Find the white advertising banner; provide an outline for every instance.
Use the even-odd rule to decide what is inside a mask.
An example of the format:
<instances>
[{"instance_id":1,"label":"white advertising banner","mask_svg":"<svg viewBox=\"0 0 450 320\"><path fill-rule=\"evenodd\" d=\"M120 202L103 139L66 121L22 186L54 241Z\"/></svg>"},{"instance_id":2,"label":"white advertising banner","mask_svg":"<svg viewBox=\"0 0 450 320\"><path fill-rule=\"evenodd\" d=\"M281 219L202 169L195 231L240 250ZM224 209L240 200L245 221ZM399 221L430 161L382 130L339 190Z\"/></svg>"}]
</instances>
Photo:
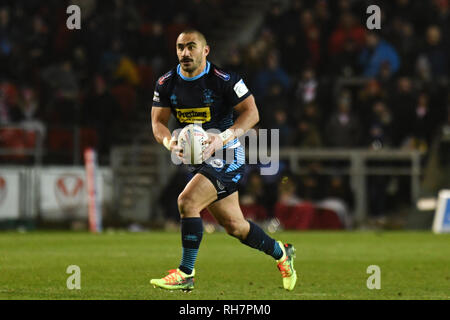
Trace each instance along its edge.
<instances>
[{"instance_id":1,"label":"white advertising banner","mask_svg":"<svg viewBox=\"0 0 450 320\"><path fill-rule=\"evenodd\" d=\"M43 219L53 220L78 219L88 219L88 203L86 179L86 173L83 167L55 167L53 168L47 168L41 171L40 178L40 214ZM98 194L100 201L107 201L111 199L110 194L107 189L105 191L105 178L110 171L100 170L96 178L98 187Z\"/></svg>"},{"instance_id":2,"label":"white advertising banner","mask_svg":"<svg viewBox=\"0 0 450 320\"><path fill-rule=\"evenodd\" d=\"M19 170L7 169L9 170L0 170L0 220L7 219L18 219L20 212L20 207L19 192L20 174Z\"/></svg>"}]
</instances>

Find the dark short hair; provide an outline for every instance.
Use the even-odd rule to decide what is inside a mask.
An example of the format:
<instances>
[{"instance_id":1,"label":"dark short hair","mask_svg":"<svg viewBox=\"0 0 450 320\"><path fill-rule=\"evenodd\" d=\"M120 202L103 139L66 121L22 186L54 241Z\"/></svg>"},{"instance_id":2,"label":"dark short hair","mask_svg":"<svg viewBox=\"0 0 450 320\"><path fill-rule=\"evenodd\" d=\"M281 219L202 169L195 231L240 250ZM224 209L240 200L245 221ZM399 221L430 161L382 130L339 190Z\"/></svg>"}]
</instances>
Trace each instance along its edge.
<instances>
[{"instance_id":1,"label":"dark short hair","mask_svg":"<svg viewBox=\"0 0 450 320\"><path fill-rule=\"evenodd\" d=\"M186 29L179 34L196 34L202 42L206 45L208 44L206 38L204 34L198 30L197 29L189 28L190 29Z\"/></svg>"}]
</instances>

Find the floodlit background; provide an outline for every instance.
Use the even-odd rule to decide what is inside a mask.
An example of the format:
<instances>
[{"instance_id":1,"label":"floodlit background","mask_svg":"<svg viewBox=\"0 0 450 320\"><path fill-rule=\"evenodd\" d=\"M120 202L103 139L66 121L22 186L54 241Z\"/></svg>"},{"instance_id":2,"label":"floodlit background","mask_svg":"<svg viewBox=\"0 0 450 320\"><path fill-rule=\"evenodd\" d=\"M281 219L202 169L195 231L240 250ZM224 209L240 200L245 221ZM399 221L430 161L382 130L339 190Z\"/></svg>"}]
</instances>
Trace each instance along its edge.
<instances>
[{"instance_id":1,"label":"floodlit background","mask_svg":"<svg viewBox=\"0 0 450 320\"><path fill-rule=\"evenodd\" d=\"M280 129L280 170L276 176L261 176L258 165L249 166L240 188L240 201L246 217L260 222L270 231L286 229L430 229L435 211L433 201L441 189L450 188L450 9L448 0L417 1L409 0L373 1L327 0L197 0L175 1L122 0L108 1L13 0L0 2L0 229L66 228L87 230L88 202L83 152L88 148L96 150L99 167L97 171L97 190L105 228L125 227L133 231L162 228L176 230L178 221L177 196L191 177L183 167L172 165L167 151L155 142L151 131L150 113L155 81L178 63L175 54L175 39L184 28L193 27L205 33L212 50L209 60L219 66L239 73L255 96L261 119L258 128ZM378 4L382 11L381 30L368 31L366 7ZM81 7L81 30L68 30L66 9L71 3ZM208 212L202 212L208 231L218 230ZM425 206L417 207L419 199L429 199Z\"/></svg>"}]
</instances>

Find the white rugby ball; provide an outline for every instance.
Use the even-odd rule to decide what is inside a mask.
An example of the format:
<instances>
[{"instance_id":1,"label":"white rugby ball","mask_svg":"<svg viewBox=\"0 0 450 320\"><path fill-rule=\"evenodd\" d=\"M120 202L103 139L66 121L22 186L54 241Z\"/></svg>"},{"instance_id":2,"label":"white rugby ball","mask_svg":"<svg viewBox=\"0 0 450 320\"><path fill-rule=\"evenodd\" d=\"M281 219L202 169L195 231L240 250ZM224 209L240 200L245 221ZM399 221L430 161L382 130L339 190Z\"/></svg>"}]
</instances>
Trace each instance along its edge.
<instances>
[{"instance_id":1,"label":"white rugby ball","mask_svg":"<svg viewBox=\"0 0 450 320\"><path fill-rule=\"evenodd\" d=\"M178 136L178 144L183 150L183 154L185 163L190 164L201 164L203 161L203 152L207 145L203 143L208 140L208 134L202 127L198 125L191 124L184 127Z\"/></svg>"}]
</instances>

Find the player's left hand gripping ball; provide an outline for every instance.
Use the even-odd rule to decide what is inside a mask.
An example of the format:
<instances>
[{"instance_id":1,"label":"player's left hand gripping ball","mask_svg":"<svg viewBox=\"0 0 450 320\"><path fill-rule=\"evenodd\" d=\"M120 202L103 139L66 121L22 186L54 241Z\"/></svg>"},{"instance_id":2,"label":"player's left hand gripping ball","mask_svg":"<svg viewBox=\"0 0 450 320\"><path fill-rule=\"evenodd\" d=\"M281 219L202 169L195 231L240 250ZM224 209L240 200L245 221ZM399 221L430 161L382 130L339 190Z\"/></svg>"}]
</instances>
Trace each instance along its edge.
<instances>
[{"instance_id":1,"label":"player's left hand gripping ball","mask_svg":"<svg viewBox=\"0 0 450 320\"><path fill-rule=\"evenodd\" d=\"M223 141L218 134L210 133L208 133L209 138L208 139L205 143L207 147L205 149L203 152L203 160L207 160L209 158L218 150L223 148Z\"/></svg>"}]
</instances>

